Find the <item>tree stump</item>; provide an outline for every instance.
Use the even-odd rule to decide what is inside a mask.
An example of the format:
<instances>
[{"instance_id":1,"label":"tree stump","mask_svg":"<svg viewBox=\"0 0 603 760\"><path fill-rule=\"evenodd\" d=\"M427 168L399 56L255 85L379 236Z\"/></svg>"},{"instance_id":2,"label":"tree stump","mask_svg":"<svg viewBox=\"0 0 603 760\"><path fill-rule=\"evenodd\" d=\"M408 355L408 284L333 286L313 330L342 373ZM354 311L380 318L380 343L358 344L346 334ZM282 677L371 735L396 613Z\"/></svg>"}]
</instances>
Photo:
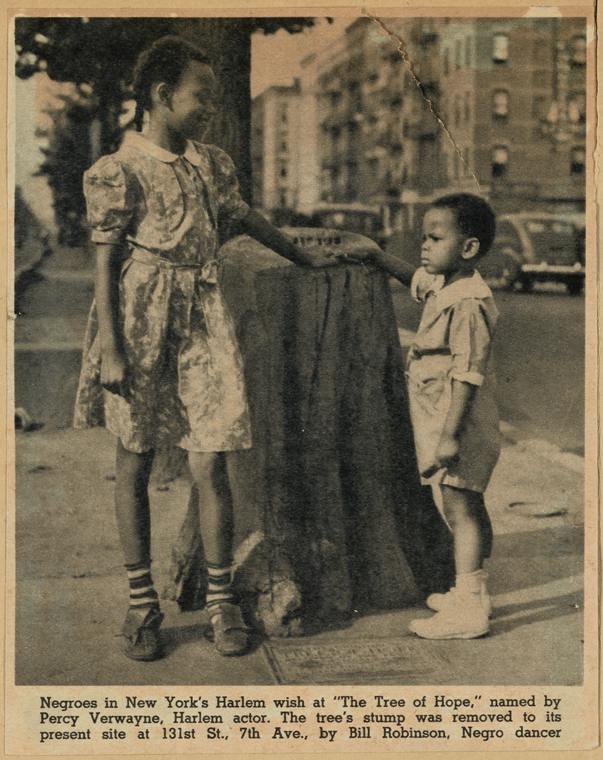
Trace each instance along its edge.
<instances>
[{"instance_id":1,"label":"tree stump","mask_svg":"<svg viewBox=\"0 0 603 760\"><path fill-rule=\"evenodd\" d=\"M221 287L236 322L252 418L253 450L232 454L236 471L232 481L236 520L235 533L241 543L235 558L235 580L244 607L260 628L270 636L290 636L340 624L356 611L403 607L423 599L426 594L449 589L454 577L451 535L437 511L430 488L420 486L408 407L403 362L387 275L359 263L315 270L295 267L243 235L229 242L221 251ZM204 604L205 582L203 551L198 526L198 497L193 487L189 508L174 554L172 597L185 609L198 608Z\"/></svg>"}]
</instances>

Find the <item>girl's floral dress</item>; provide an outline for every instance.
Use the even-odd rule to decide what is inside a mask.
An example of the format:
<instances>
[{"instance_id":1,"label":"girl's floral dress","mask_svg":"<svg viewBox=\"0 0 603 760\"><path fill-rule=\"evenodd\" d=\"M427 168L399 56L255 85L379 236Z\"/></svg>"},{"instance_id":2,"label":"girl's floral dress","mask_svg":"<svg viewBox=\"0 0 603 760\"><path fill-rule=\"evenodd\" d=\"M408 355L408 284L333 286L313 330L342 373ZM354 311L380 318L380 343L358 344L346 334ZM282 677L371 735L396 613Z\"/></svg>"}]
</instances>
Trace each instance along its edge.
<instances>
[{"instance_id":1,"label":"girl's floral dress","mask_svg":"<svg viewBox=\"0 0 603 760\"><path fill-rule=\"evenodd\" d=\"M129 391L126 398L108 392L100 386L101 353L96 304L92 305L86 333L82 368L76 400L74 427L105 426L119 437L125 449L140 453L166 445L177 445L190 451L209 452L249 448L251 444L249 413L245 394L243 370L233 324L217 283L218 220L223 216L241 219L249 210L240 196L233 163L220 148L188 141L185 155L177 156L152 143L131 131L117 153L101 158L83 177L92 242L110 244L125 240L130 254L123 264L119 285L119 332L126 360Z\"/></svg>"}]
</instances>

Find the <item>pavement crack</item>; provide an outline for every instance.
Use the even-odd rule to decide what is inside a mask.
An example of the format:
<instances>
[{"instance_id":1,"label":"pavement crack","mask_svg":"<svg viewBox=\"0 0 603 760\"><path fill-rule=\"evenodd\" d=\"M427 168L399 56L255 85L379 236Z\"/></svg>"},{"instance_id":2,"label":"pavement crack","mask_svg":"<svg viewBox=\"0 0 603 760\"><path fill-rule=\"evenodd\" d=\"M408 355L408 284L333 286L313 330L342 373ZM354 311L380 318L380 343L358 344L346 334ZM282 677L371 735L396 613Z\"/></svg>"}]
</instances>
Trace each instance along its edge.
<instances>
[{"instance_id":1,"label":"pavement crack","mask_svg":"<svg viewBox=\"0 0 603 760\"><path fill-rule=\"evenodd\" d=\"M479 180L465 159L461 151L443 120L437 112L431 99L427 96L419 78L414 69L409 55L404 46L404 41L393 31L386 26L380 18L372 14L364 7L361 11L362 15L375 21L379 26L397 46L397 48L403 59L421 95L427 104L431 112L440 125L460 159L477 185L479 190L481 189Z\"/></svg>"}]
</instances>

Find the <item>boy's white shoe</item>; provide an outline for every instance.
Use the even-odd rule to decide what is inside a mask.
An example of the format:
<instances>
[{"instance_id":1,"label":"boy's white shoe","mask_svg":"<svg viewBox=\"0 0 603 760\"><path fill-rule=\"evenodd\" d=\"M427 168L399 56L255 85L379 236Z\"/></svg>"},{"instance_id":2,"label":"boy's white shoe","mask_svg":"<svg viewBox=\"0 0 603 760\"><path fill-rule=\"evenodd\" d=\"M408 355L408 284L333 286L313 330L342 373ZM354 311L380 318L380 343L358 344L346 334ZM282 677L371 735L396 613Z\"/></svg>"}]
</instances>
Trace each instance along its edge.
<instances>
[{"instance_id":1,"label":"boy's white shoe","mask_svg":"<svg viewBox=\"0 0 603 760\"><path fill-rule=\"evenodd\" d=\"M456 587L452 587L447 593L434 593L428 596L426 600L426 605L431 609L437 612L444 610L449 605L454 603L454 597L457 591ZM487 617L490 617L492 613L492 604L491 599L487 591L486 584L487 574L483 571L478 571L482 574L481 579L480 591L482 604Z\"/></svg>"},{"instance_id":2,"label":"boy's white shoe","mask_svg":"<svg viewBox=\"0 0 603 760\"><path fill-rule=\"evenodd\" d=\"M491 608L485 587L486 573L481 569L471 573L457 575L455 587L446 594L437 595L435 602L440 608L436 615L428 619L413 620L410 625L410 630L420 637L432 639L474 638L484 635L489 629L488 619ZM431 597L428 601L434 601Z\"/></svg>"},{"instance_id":3,"label":"boy's white shoe","mask_svg":"<svg viewBox=\"0 0 603 760\"><path fill-rule=\"evenodd\" d=\"M409 628L414 633L422 638L433 639L468 639L482 636L489 631L489 621L479 592L469 592L459 593L458 588L443 609L430 618L411 621Z\"/></svg>"}]
</instances>

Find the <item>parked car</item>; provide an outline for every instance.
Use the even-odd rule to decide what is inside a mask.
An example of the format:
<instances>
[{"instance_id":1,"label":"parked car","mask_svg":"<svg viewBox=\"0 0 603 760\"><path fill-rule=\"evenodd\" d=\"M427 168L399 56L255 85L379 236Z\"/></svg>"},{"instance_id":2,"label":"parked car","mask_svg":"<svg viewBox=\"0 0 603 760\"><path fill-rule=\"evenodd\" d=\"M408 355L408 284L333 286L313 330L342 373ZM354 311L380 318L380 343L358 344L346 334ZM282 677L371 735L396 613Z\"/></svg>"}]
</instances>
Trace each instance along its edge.
<instances>
[{"instance_id":1,"label":"parked car","mask_svg":"<svg viewBox=\"0 0 603 760\"><path fill-rule=\"evenodd\" d=\"M345 231L358 233L373 240L383 247L386 238L383 226L383 217L380 207L359 203L325 203L317 206L311 216L310 226L332 229L340 229Z\"/></svg>"},{"instance_id":2,"label":"parked car","mask_svg":"<svg viewBox=\"0 0 603 760\"><path fill-rule=\"evenodd\" d=\"M491 285L512 289L518 284L523 291L530 291L535 282L562 282L570 294L576 294L582 291L585 278L584 253L584 231L583 214L566 215L541 212L523 212L501 215L497 221L497 234L491 250L477 267L483 276Z\"/></svg>"}]
</instances>

